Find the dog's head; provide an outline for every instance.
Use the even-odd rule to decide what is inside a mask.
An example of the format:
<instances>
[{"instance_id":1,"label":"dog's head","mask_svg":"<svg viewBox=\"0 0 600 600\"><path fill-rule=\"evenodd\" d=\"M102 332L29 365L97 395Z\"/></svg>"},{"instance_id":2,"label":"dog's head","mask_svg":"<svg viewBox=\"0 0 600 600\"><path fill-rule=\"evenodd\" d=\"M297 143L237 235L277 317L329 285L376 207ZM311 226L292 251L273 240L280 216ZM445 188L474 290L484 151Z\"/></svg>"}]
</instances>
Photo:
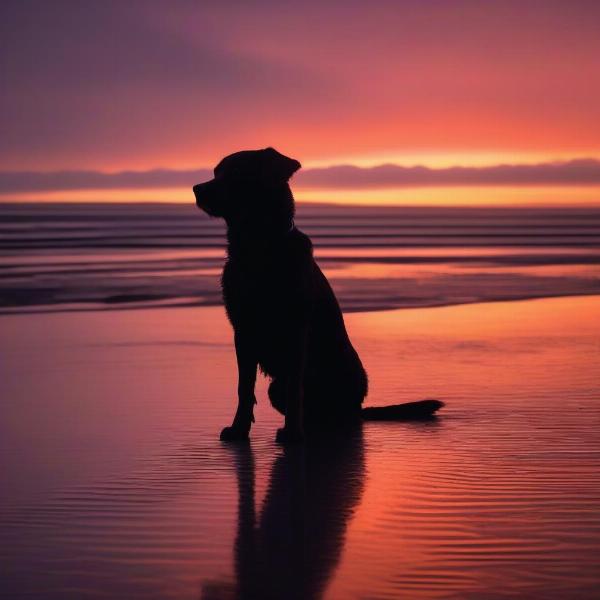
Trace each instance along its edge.
<instances>
[{"instance_id":1,"label":"dog's head","mask_svg":"<svg viewBox=\"0 0 600 600\"><path fill-rule=\"evenodd\" d=\"M225 218L228 222L248 213L262 213L276 211L279 207L268 204L282 197L281 189L289 190L288 182L291 177L301 166L298 161L285 156L274 149L270 147L262 150L239 151L224 158L214 169L214 179L195 185L193 189L196 199L197 206L211 216Z\"/></svg>"}]
</instances>

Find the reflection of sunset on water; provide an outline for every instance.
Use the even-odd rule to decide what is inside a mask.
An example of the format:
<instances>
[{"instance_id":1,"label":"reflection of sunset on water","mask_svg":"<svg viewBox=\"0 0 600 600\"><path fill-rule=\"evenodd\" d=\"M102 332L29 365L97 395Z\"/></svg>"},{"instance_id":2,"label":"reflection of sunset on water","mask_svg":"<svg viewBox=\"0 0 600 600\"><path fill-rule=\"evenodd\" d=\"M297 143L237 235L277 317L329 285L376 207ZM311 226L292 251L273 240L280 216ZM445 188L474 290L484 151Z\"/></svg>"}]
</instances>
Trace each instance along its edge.
<instances>
[{"instance_id":1,"label":"reflection of sunset on water","mask_svg":"<svg viewBox=\"0 0 600 600\"><path fill-rule=\"evenodd\" d=\"M349 316L346 320L369 372L371 385L369 403L382 404L424 397L442 397L447 403L447 416L438 423L405 427L370 425L366 428L368 485L348 532L347 555L331 588L331 598L351 596L353 588L367 589L375 597L391 597L401 592L415 598L465 597L468 593L492 598L499 578L516 591L530 585L533 598L540 583L564 562L583 569L575 582L562 575L555 593L545 590L545 597L564 597L572 587L594 581L588 554L580 555L574 545L581 527L566 524L577 514L590 528L597 517L593 507L600 497L598 481L588 486L589 466L598 450L594 430L599 418L592 379L600 367L600 312L597 297L374 313ZM594 544L591 529L585 543ZM557 530L562 532L560 541L554 537ZM572 505L581 500L580 510Z\"/></svg>"},{"instance_id":2,"label":"reflection of sunset on water","mask_svg":"<svg viewBox=\"0 0 600 600\"><path fill-rule=\"evenodd\" d=\"M337 543L322 552L341 553L313 566L311 577L327 577L326 599L409 596L428 599L452 596L494 597L496 589L527 590L532 597L561 598L583 594L597 584L598 563L593 533L598 526L597 504L599 500L596 372L600 367L600 312L597 296L352 314L345 316L348 329L370 375L369 404L387 404L430 397L442 398L447 404L436 423L370 423L364 426L364 474L362 489L344 522L336 526ZM36 564L38 577L27 585L56 589L110 575L110 589L118 593L134 582L141 598L166 581L183 598L195 598L201 581L206 589L235 587L236 577L232 559L239 508L237 479L248 471L215 437L232 409L235 387L231 332L220 307L0 317L7 346L1 374L13 403L4 407L3 424L27 423L37 442L13 425L1 438L5 457L18 452L21 463L4 468L7 486L20 503L4 505L3 519L18 520L10 556L1 557L14 571ZM271 439L282 418L267 404L264 379L260 378L252 445L255 464L255 503L258 518L265 502L285 501L271 496L291 474L284 460L273 473L274 461L282 455ZM52 563L53 581L48 580L42 545L51 545L62 561ZM295 516L311 528L316 514L296 510ZM340 475L352 481L361 475L349 464ZM53 455L53 477L44 476L48 455ZM307 480L305 494L317 494ZM35 371L36 378L25 377L24 369Z\"/></svg>"}]
</instances>

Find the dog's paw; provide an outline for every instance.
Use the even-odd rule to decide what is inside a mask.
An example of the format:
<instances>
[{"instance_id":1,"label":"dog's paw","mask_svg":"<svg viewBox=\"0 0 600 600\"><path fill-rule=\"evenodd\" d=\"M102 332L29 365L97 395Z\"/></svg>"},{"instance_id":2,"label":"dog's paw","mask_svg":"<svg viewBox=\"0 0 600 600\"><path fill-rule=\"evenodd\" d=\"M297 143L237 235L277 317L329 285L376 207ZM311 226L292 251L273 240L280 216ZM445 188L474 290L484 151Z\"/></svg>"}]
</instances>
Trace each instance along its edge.
<instances>
[{"instance_id":1,"label":"dog's paw","mask_svg":"<svg viewBox=\"0 0 600 600\"><path fill-rule=\"evenodd\" d=\"M228 426L223 429L220 434L220 441L247 441L249 438L249 430L240 428L233 426Z\"/></svg>"},{"instance_id":2,"label":"dog's paw","mask_svg":"<svg viewBox=\"0 0 600 600\"><path fill-rule=\"evenodd\" d=\"M304 439L304 435L302 429L291 429L284 427L277 430L276 438L276 442L284 444L293 443L301 443Z\"/></svg>"}]
</instances>

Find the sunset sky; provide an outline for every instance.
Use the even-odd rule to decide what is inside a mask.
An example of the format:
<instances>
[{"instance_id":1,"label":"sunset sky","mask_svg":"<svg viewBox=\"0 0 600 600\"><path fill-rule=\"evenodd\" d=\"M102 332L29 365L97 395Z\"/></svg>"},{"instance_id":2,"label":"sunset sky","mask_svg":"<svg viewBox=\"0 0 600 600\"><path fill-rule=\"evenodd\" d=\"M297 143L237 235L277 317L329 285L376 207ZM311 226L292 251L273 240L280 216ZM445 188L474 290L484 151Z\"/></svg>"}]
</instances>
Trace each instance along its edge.
<instances>
[{"instance_id":1,"label":"sunset sky","mask_svg":"<svg viewBox=\"0 0 600 600\"><path fill-rule=\"evenodd\" d=\"M236 150L271 146L301 161L304 167L293 182L299 200L418 204L461 204L516 203L600 205L600 3L594 0L471 2L460 1L326 2L257 2L49 1L3 0L0 10L0 199L191 201L189 188L225 155Z\"/></svg>"}]
</instances>

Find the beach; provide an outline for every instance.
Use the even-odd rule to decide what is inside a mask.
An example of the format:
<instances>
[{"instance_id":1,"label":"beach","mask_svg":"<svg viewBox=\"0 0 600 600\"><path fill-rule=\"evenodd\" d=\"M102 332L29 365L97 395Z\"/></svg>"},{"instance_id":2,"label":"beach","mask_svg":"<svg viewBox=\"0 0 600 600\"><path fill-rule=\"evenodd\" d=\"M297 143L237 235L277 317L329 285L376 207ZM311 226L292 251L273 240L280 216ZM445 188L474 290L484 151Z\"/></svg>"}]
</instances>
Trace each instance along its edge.
<instances>
[{"instance_id":1,"label":"beach","mask_svg":"<svg viewBox=\"0 0 600 600\"><path fill-rule=\"evenodd\" d=\"M600 2L300 2L56 2L1 2L0 189L0 600L600 600Z\"/></svg>"},{"instance_id":2,"label":"beach","mask_svg":"<svg viewBox=\"0 0 600 600\"><path fill-rule=\"evenodd\" d=\"M582 296L346 313L347 328L370 376L369 406L438 397L446 403L437 420L423 423L368 423L354 439L310 443L290 451L273 442L281 418L267 403L264 378L259 378L256 420L249 445L233 446L218 441L219 429L230 421L235 405L235 361L230 328L220 306L42 312L1 315L0 492L0 593L5 598L230 598L252 592L290 597L355 598L596 598L600 584L600 385L600 296Z\"/></svg>"}]
</instances>

